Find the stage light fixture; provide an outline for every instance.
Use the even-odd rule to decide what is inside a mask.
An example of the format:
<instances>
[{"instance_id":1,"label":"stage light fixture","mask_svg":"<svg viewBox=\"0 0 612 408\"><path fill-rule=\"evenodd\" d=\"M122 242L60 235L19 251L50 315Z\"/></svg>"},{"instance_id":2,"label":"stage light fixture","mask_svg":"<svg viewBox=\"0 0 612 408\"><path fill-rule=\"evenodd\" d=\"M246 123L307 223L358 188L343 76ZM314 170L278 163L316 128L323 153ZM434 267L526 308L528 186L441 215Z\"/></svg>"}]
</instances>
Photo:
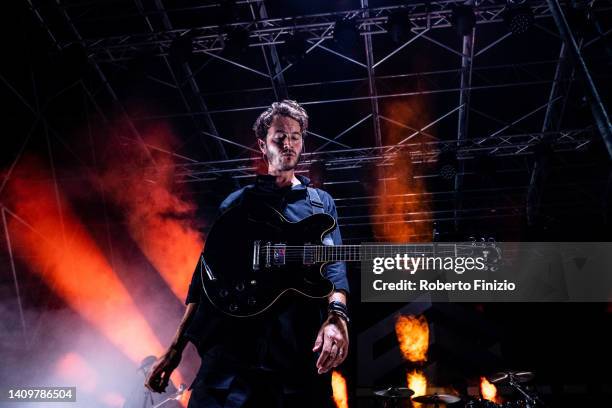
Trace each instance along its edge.
<instances>
[{"instance_id":1,"label":"stage light fixture","mask_svg":"<svg viewBox=\"0 0 612 408\"><path fill-rule=\"evenodd\" d=\"M283 50L283 59L288 63L295 64L305 56L308 49L307 35L303 33L295 33L286 40Z\"/></svg>"},{"instance_id":2,"label":"stage light fixture","mask_svg":"<svg viewBox=\"0 0 612 408\"><path fill-rule=\"evenodd\" d=\"M411 36L412 32L410 29L410 17L408 11L404 10L400 10L390 14L387 21L386 28L391 38L394 43L399 44L403 43L408 40Z\"/></svg>"},{"instance_id":3,"label":"stage light fixture","mask_svg":"<svg viewBox=\"0 0 612 408\"><path fill-rule=\"evenodd\" d=\"M530 7L523 4L515 4L515 2L509 2L504 13L504 20L512 33L517 35L526 33L534 23L534 16Z\"/></svg>"},{"instance_id":4,"label":"stage light fixture","mask_svg":"<svg viewBox=\"0 0 612 408\"><path fill-rule=\"evenodd\" d=\"M360 34L357 26L355 22L351 20L337 20L334 26L333 39L339 49L348 54L355 54L360 41Z\"/></svg>"},{"instance_id":5,"label":"stage light fixture","mask_svg":"<svg viewBox=\"0 0 612 408\"><path fill-rule=\"evenodd\" d=\"M440 168L439 173L440 177L447 180L453 179L456 175L457 173L457 169L453 166L449 164L446 164Z\"/></svg>"},{"instance_id":6,"label":"stage light fixture","mask_svg":"<svg viewBox=\"0 0 612 408\"><path fill-rule=\"evenodd\" d=\"M457 174L458 164L456 153L452 151L444 149L439 155L437 160L438 166L438 175L445 180L449 180L454 179Z\"/></svg>"},{"instance_id":7,"label":"stage light fixture","mask_svg":"<svg viewBox=\"0 0 612 408\"><path fill-rule=\"evenodd\" d=\"M469 35L472 31L475 26L476 22L476 17L474 7L470 5L458 5L453 8L451 20L454 27L461 36Z\"/></svg>"}]
</instances>

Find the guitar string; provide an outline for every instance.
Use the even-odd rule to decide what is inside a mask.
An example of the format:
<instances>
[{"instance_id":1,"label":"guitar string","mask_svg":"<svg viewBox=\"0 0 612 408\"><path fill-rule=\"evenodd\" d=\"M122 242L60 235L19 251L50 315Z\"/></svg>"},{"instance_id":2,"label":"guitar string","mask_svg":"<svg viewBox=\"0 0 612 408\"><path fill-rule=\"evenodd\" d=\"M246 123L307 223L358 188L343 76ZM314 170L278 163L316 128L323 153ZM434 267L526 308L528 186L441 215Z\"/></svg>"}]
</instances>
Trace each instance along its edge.
<instances>
[{"instance_id":1,"label":"guitar string","mask_svg":"<svg viewBox=\"0 0 612 408\"><path fill-rule=\"evenodd\" d=\"M492 246L475 246L470 243L465 245L449 244L439 243L441 244L401 244L345 245L280 245L269 247L264 245L263 250L270 248L272 251L282 249L284 252L283 260L287 261L291 261L307 259L311 259L316 262L327 261L356 261L361 260L361 249L363 245L367 255L367 248L383 248L383 255L387 255L387 250L397 248L406 253L406 248L410 248L413 252L407 252L416 255L435 254L441 256L451 254L457 255L457 250L467 248L474 250L490 248ZM453 250L446 250L442 248L453 247ZM359 251L350 252L359 248ZM401 252L397 250L389 252ZM372 250L371 255L375 255Z\"/></svg>"},{"instance_id":2,"label":"guitar string","mask_svg":"<svg viewBox=\"0 0 612 408\"><path fill-rule=\"evenodd\" d=\"M316 259L326 259L335 260L339 258L342 260L358 260L356 258L361 258L361 255L367 255L355 252L332 250L326 249L322 251L285 251L283 258L286 260L292 260L308 258L310 257ZM405 253L412 255L436 255L440 256L451 255L457 255L457 251L447 251L441 250L439 251L415 251L411 253ZM378 254L371 253L371 257ZM383 255L390 255L385 252ZM272 253L270 257L275 257Z\"/></svg>"}]
</instances>

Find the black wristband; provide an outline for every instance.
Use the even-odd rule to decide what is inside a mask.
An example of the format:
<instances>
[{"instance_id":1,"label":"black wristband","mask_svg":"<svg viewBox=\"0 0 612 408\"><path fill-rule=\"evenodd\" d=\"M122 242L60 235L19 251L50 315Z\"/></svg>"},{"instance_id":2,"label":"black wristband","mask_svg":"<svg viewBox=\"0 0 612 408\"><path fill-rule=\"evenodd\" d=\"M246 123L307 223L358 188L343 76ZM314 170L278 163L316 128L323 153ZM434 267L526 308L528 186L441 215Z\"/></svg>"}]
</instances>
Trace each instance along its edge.
<instances>
[{"instance_id":1,"label":"black wristband","mask_svg":"<svg viewBox=\"0 0 612 408\"><path fill-rule=\"evenodd\" d=\"M348 313L348 309L344 303L337 301L333 301L329 303L328 308L328 313L331 314L335 315L343 319L348 323L350 322L349 314Z\"/></svg>"},{"instance_id":2,"label":"black wristband","mask_svg":"<svg viewBox=\"0 0 612 408\"><path fill-rule=\"evenodd\" d=\"M350 321L349 317L345 314L339 311L335 310L329 312L329 315L333 315L338 317L344 320L347 324L351 322Z\"/></svg>"}]
</instances>

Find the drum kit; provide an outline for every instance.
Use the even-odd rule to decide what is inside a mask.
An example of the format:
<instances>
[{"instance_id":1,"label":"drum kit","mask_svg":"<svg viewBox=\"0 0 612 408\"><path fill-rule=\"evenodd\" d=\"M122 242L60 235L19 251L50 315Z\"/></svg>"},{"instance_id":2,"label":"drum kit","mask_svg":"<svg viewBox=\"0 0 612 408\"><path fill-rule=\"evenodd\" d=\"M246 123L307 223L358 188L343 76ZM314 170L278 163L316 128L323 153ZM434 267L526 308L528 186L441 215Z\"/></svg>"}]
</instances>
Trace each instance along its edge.
<instances>
[{"instance_id":1,"label":"drum kit","mask_svg":"<svg viewBox=\"0 0 612 408\"><path fill-rule=\"evenodd\" d=\"M415 391L405 387L389 387L376 390L373 391L374 396L382 402L382 407L387 408L398 408L404 406L406 400L418 403L425 407L441 408L451 404L453 407L476 408L544 408L545 406L535 394L528 392L524 385L532 380L535 376L533 372L525 371L506 371L499 372L487 377L489 383L509 386L517 392L520 398L515 400L498 403L484 399L448 394L439 394L437 393L417 396L413 396Z\"/></svg>"}]
</instances>

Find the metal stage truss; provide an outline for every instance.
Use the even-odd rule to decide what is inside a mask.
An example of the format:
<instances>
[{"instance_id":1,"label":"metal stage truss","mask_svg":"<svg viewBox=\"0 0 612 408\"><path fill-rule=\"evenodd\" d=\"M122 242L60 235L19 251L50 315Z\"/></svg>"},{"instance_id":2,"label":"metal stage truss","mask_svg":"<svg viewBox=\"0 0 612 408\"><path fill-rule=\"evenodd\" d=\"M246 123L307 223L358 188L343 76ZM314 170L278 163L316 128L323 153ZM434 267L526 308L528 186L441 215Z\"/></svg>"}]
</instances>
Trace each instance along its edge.
<instances>
[{"instance_id":1,"label":"metal stage truss","mask_svg":"<svg viewBox=\"0 0 612 408\"><path fill-rule=\"evenodd\" d=\"M356 22L361 35L365 37L388 33L385 25L391 12L405 11L409 14L410 29L418 36L434 44L437 42L426 35L427 31L452 27L452 7L463 3L456 0L412 2L407 1L405 5L400 5L381 7L363 7L359 9L279 18L258 18L253 21L233 22L222 26L218 24L185 28L165 29L147 33L126 33L122 35L94 38L84 38L78 41L87 48L93 58L98 61L120 61L141 55L144 50L156 52L158 56L167 55L173 40L178 37L189 35L192 39L194 46L194 52L206 54L222 50L224 42L228 40L228 29L239 29L248 30L250 43L248 47L260 47L284 44L289 37L298 33L306 34L313 47L333 38L334 24L339 20L351 20ZM475 12L477 25L484 24L501 23L506 5L505 1L491 0L481 0ZM527 3L533 12L536 21L553 17L545 0L536 0ZM235 5L258 9L265 1L237 1ZM221 5L209 4L180 9L181 12L196 11L206 8L213 9ZM494 46L505 38L508 34L483 48L480 52ZM156 13L172 12L172 7ZM442 47L453 48L444 44L437 44ZM87 22L89 18L82 18L83 22ZM61 47L70 43L60 43ZM80 19L73 19L77 24ZM452 50L458 54L462 54L458 51Z\"/></svg>"},{"instance_id":2,"label":"metal stage truss","mask_svg":"<svg viewBox=\"0 0 612 408\"><path fill-rule=\"evenodd\" d=\"M195 131L186 138L198 142L172 154L178 162L175 174L180 182L205 184L222 176L240 179L251 177L255 166L251 156L259 155L252 137L237 137L227 125L228 117L237 122L250 120L272 100L290 97L298 99L310 110L355 106L352 117L342 120L342 130L311 128L309 134L309 148L303 163L324 162L329 175L324 184L331 186L354 181L354 174L334 170L357 169L369 163L385 167L402 154L415 164L431 162L445 152L454 152L458 165L452 189L457 208L448 218L457 220L465 210L462 191L475 187L465 184L466 164L485 155L507 161L504 168L525 173L528 215L538 206L540 169L538 152L543 145L555 152L581 152L602 141L611 147L609 121L597 95L590 108L597 109L598 120L578 124L564 121L579 74L571 62L596 47L609 47L611 3L605 2L560 2L562 8L577 7L589 16L597 15L596 30L573 33L577 48L569 51L559 32L572 36L559 27L557 0L503 1L407 1L390 5L381 1L354 0L348 10L291 14L279 16L279 5L271 1L256 0L209 2L145 0L123 1L77 1L27 2L36 20L43 26L58 53L76 45L83 47L97 80L83 84L91 103L97 106L97 99L111 99L129 122L133 140L158 154L170 153L143 142L138 132L143 123L160 120L191 124ZM129 71L132 61L144 59L157 68L143 73L148 84L180 101L161 113L131 112L123 103L111 74ZM514 5L530 12L533 20L530 36L535 47L544 47L542 54L534 48L528 58L486 58L520 36L506 27L505 16ZM386 101L433 96L443 101L424 125L388 116L380 105ZM316 78L293 74L303 60L324 57L345 65L347 74L326 76L323 68ZM202 75L213 62L234 75L247 77L249 86L228 82L225 88L208 89ZM431 53L430 58L444 62L429 70L403 69L399 57L414 46ZM360 52L357 56L336 46L334 35L339 22L351 22L358 32ZM497 93L513 91L527 95L528 103L514 105L511 112L480 108L498 105ZM400 13L405 16L407 37L393 45L388 37L391 17ZM460 7L473 7L474 27L458 36L456 10ZM289 43L298 38L306 42L300 60L285 59ZM190 58L176 63L173 48L183 39L188 42ZM241 43L249 58L227 51L235 41L235 33L245 33ZM402 139L390 145L383 135L385 127L402 131ZM214 20L229 5L234 14L225 21ZM473 104L476 95L487 95L489 103ZM358 132L368 132L367 137L355 138ZM595 82L609 80L599 74ZM445 124L444 133L435 130ZM338 193L340 200L351 197Z\"/></svg>"}]
</instances>

